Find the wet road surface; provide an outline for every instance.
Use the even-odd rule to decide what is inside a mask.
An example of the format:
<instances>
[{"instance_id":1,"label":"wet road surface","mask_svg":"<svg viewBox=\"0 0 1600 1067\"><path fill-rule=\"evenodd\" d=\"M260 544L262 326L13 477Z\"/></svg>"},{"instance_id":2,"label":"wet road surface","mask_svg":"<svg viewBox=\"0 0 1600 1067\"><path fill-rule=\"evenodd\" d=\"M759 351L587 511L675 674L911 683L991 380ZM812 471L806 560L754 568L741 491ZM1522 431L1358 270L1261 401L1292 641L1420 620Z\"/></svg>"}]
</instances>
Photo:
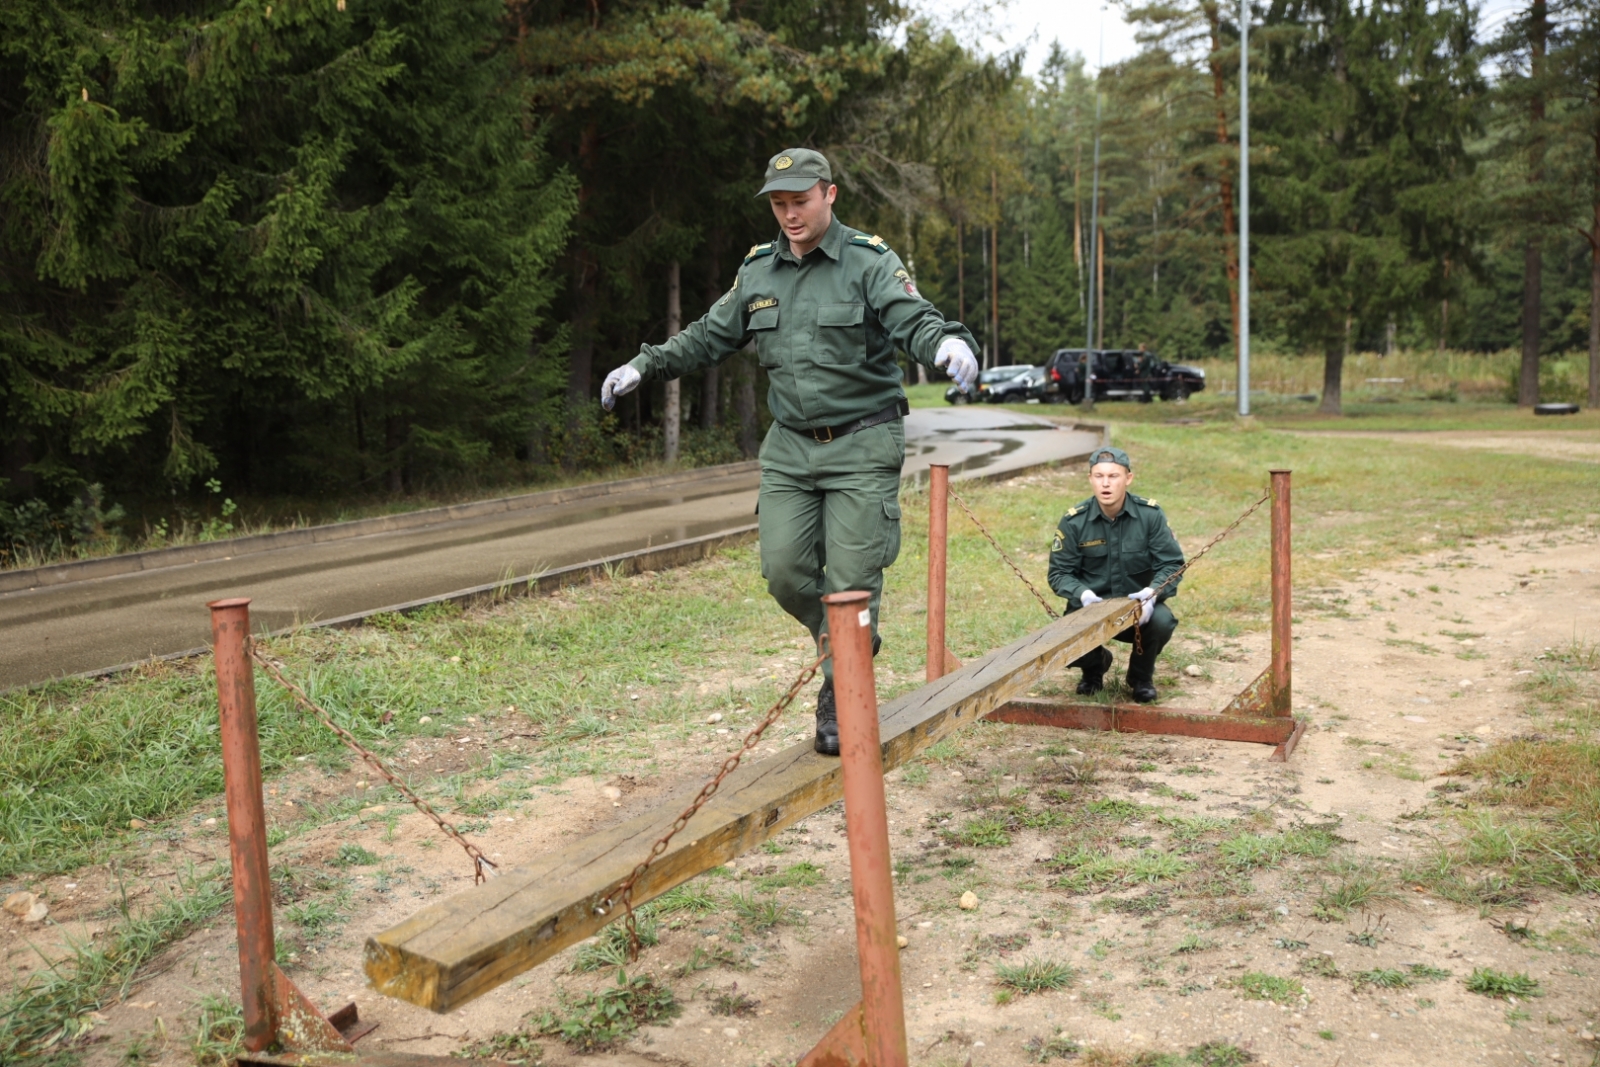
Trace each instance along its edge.
<instances>
[{"instance_id":1,"label":"wet road surface","mask_svg":"<svg viewBox=\"0 0 1600 1067\"><path fill-rule=\"evenodd\" d=\"M664 489L654 488L400 530L0 594L0 690L200 647L210 640L205 602L227 596L250 596L256 627L276 630L302 622L355 614L644 548L752 525L759 474L748 470ZM913 410L907 421L906 478L923 480L931 463L951 463L954 478L996 474L1084 456L1101 441L1098 431L1063 429L1044 419L1001 409L970 407Z\"/></svg>"}]
</instances>

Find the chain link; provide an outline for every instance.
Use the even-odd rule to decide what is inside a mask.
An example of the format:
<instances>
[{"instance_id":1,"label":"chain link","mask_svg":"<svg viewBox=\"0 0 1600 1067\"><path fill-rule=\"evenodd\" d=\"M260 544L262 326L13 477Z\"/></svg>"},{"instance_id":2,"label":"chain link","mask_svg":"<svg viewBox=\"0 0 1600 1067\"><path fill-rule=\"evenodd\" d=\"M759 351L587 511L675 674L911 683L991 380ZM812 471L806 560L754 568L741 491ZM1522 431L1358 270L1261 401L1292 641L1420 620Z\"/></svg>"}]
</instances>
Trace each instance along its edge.
<instances>
[{"instance_id":1,"label":"chain link","mask_svg":"<svg viewBox=\"0 0 1600 1067\"><path fill-rule=\"evenodd\" d=\"M474 864L474 883L478 884L487 880L487 869L499 869L497 865L441 816L385 765L381 759L363 746L349 731L337 725L326 711L309 698L302 688L287 679L279 667L262 653L253 639L247 638L247 646L251 656L269 676L290 692L299 707L319 720L339 737L344 744L369 764L419 811L434 821L440 830L460 844Z\"/></svg>"},{"instance_id":2,"label":"chain link","mask_svg":"<svg viewBox=\"0 0 1600 1067\"><path fill-rule=\"evenodd\" d=\"M948 497L955 502L973 523L1019 579L1029 590L1052 619L1059 619L1060 615L1051 605L1000 545L996 539L953 488L948 488Z\"/></svg>"},{"instance_id":3,"label":"chain link","mask_svg":"<svg viewBox=\"0 0 1600 1067\"><path fill-rule=\"evenodd\" d=\"M740 749L724 760L716 775L705 784L692 802L677 818L666 833L655 842L645 859L638 864L618 889L617 894L626 912L625 924L628 940L628 961L635 962L641 949L632 901L633 888L655 860L665 852L671 840L715 794L727 776L740 765L741 760L759 743L765 731L774 724L801 691L813 678L829 655L826 647L828 638L825 633L819 641L819 654L813 662L802 670L786 692L774 703L754 729L746 735ZM603 915L612 907L612 898L608 897L597 910Z\"/></svg>"}]
</instances>

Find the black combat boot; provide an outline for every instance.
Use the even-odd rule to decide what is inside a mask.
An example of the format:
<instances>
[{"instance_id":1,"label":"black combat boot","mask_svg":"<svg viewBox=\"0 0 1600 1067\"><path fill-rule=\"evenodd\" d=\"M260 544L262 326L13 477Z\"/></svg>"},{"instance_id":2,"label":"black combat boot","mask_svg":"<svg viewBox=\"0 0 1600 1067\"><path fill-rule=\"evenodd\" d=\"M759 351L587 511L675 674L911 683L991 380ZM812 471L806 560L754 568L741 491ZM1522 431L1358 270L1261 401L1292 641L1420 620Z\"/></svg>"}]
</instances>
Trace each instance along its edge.
<instances>
[{"instance_id":1,"label":"black combat boot","mask_svg":"<svg viewBox=\"0 0 1600 1067\"><path fill-rule=\"evenodd\" d=\"M1158 693L1153 683L1153 676L1155 664L1155 655L1148 652L1142 656L1136 653L1130 657L1126 678L1126 684L1135 702L1139 704L1149 704L1158 701Z\"/></svg>"},{"instance_id":2,"label":"black combat boot","mask_svg":"<svg viewBox=\"0 0 1600 1067\"><path fill-rule=\"evenodd\" d=\"M1104 687L1104 674L1114 663L1114 657L1110 650L1101 646L1074 662L1082 668L1082 677L1076 689L1077 694L1087 696L1100 692Z\"/></svg>"},{"instance_id":3,"label":"black combat boot","mask_svg":"<svg viewBox=\"0 0 1600 1067\"><path fill-rule=\"evenodd\" d=\"M838 756L840 752L840 743L837 722L837 713L833 681L826 678L818 693L816 708L816 722L814 742L814 751L825 756Z\"/></svg>"}]
</instances>

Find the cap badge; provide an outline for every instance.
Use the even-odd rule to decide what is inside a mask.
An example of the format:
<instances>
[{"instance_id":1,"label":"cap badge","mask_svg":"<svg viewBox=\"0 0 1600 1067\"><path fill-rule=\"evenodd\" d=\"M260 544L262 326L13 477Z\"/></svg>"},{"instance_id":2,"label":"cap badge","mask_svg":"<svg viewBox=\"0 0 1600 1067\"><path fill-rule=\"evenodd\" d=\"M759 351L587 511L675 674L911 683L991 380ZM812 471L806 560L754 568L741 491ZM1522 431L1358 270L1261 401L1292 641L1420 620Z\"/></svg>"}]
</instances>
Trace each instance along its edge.
<instances>
[{"instance_id":1,"label":"cap badge","mask_svg":"<svg viewBox=\"0 0 1600 1067\"><path fill-rule=\"evenodd\" d=\"M775 159L773 163L773 168L780 171L790 168L794 162L792 158L786 154Z\"/></svg>"}]
</instances>

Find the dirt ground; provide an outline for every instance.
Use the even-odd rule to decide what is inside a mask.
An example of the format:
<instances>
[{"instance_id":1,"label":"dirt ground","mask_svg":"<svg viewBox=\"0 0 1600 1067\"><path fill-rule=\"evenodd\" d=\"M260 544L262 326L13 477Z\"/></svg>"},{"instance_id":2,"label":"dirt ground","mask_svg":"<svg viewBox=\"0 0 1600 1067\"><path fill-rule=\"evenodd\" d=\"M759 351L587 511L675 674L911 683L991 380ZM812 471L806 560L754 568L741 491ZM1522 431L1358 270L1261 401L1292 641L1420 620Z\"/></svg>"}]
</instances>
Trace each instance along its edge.
<instances>
[{"instance_id":1,"label":"dirt ground","mask_svg":"<svg viewBox=\"0 0 1600 1067\"><path fill-rule=\"evenodd\" d=\"M1405 864L1423 862L1452 828L1441 769L1484 744L1533 731L1517 684L1547 650L1600 638L1600 537L1593 526L1430 553L1338 588L1298 592L1294 671L1295 708L1313 723L1288 764L1271 763L1267 746L987 724L889 777L908 1028L914 1064L1006 1067L1044 1060L1054 1039L1131 1054L1228 1041L1272 1065L1592 1062L1600 898L1543 892L1519 909L1483 916L1397 881ZM684 1011L668 1025L648 1026L620 1050L580 1057L554 1038L539 1038L547 1064L792 1064L858 996L843 816L835 806L699 882L721 904L662 916L661 940L630 973L648 972L673 987ZM444 1017L368 991L360 970L363 940L471 880L466 858L417 814L389 809L293 836L272 854L292 874L280 884L280 936L296 948L288 972L313 1001L331 1011L352 999L377 1027L362 1048L445 1055L520 1026L528 1016L614 982L613 970L573 973L576 948ZM473 836L509 864L646 809L693 785L737 735L707 725L705 748L662 761L663 774L537 785L509 772L496 787L518 786L520 800L489 814ZM150 977L101 1015L88 1065L124 1064L130 1041L143 1040L141 1063L191 1064L190 1035L203 997L238 993L231 911L170 950ZM142 873L91 869L38 884L59 926L28 926L0 913L0 961L22 979L62 937L93 937L123 890L136 904L227 855L217 812L197 812L182 832L154 838ZM1163 673L1165 704L1218 708L1266 664L1266 634L1216 641L1181 631L1167 658L1195 664L1198 675ZM1295 827L1330 829L1341 840L1328 855L1235 870L1219 862L1219 840ZM412 742L402 761L419 772L482 766L488 754L538 742L467 720L454 740ZM1062 888L1063 856L1082 840L1108 858L1177 857L1165 874ZM359 766L334 777L310 768L271 787L276 811L364 788ZM997 969L1034 959L1071 966L1070 985L997 1003ZM1519 1004L1468 993L1462 982L1476 966L1532 975L1543 995ZM1399 891L1340 917L1316 914L1326 892L1366 870ZM725 902L783 882L779 923L763 931ZM1419 966L1451 972L1404 988L1357 987L1354 973ZM1298 980L1305 992L1283 1004L1245 998L1248 974ZM340 860L340 847L369 849L377 862ZM1516 940L1502 930L1526 923L1538 936ZM966 912L956 902L970 889L980 903ZM791 671L799 650L769 666ZM783 739L800 737L800 715Z\"/></svg>"}]
</instances>

